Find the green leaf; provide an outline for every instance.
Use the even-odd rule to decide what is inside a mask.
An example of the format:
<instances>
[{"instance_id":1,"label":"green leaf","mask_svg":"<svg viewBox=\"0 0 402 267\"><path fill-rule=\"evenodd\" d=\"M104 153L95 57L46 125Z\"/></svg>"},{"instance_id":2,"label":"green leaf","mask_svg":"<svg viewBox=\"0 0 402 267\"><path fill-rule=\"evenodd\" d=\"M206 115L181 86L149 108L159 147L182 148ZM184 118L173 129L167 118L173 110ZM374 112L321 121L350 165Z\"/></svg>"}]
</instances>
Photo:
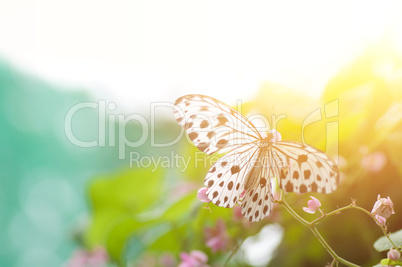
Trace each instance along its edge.
<instances>
[{"instance_id":1,"label":"green leaf","mask_svg":"<svg viewBox=\"0 0 402 267\"><path fill-rule=\"evenodd\" d=\"M150 209L137 215L137 218L141 221L155 222L156 221L162 222L171 221L176 221L180 220L184 216L188 216L190 211L194 210L193 207L196 202L196 192L192 192L188 194L179 198L165 203L161 203L158 207L153 207Z\"/></svg>"},{"instance_id":2,"label":"green leaf","mask_svg":"<svg viewBox=\"0 0 402 267\"><path fill-rule=\"evenodd\" d=\"M166 226L156 239L149 245L149 249L153 251L165 252L168 251L172 252L174 254L178 254L178 253L182 248L182 243L177 241L179 240L183 240L185 237L185 229L189 226L185 224L179 227L169 227L168 225L164 225Z\"/></svg>"},{"instance_id":3,"label":"green leaf","mask_svg":"<svg viewBox=\"0 0 402 267\"><path fill-rule=\"evenodd\" d=\"M137 242L133 245L134 243L127 242L134 233L139 232L144 229L147 225L143 223L137 221L133 219L126 218L120 222L111 227L110 231L108 232L107 247L108 252L110 256L118 261L122 260L123 251L127 250L126 246L130 246L130 251L134 251L133 246L137 249L135 251L138 255L143 251L138 249L138 248L142 248L141 243ZM133 254L134 252L130 253Z\"/></svg>"},{"instance_id":4,"label":"green leaf","mask_svg":"<svg viewBox=\"0 0 402 267\"><path fill-rule=\"evenodd\" d=\"M381 265L378 266L394 266L401 265L402 263L402 262L398 260L399 261L396 261L392 260L388 258L386 259L382 259L381 261Z\"/></svg>"},{"instance_id":5,"label":"green leaf","mask_svg":"<svg viewBox=\"0 0 402 267\"><path fill-rule=\"evenodd\" d=\"M161 218L161 220L166 221L176 221L182 217L185 216L191 216L193 212L198 212L193 207L196 200L197 200L195 191L185 196L168 208L164 213Z\"/></svg>"},{"instance_id":6,"label":"green leaf","mask_svg":"<svg viewBox=\"0 0 402 267\"><path fill-rule=\"evenodd\" d=\"M93 220L86 234L85 238L87 245L91 247L98 244L107 245L109 253L116 259L120 261L121 251L125 242L131 233L153 222L145 221L136 221L137 214L160 202L160 198L162 194L162 182L164 172L159 169L153 172L149 169L138 169L126 171L115 175L97 178L89 185L89 198L93 208Z\"/></svg>"},{"instance_id":7,"label":"green leaf","mask_svg":"<svg viewBox=\"0 0 402 267\"><path fill-rule=\"evenodd\" d=\"M388 266L390 262L390 259L386 258L388 259L382 259L381 262L381 266L386 265L384 266Z\"/></svg>"},{"instance_id":8,"label":"green leaf","mask_svg":"<svg viewBox=\"0 0 402 267\"><path fill-rule=\"evenodd\" d=\"M384 236L382 237L381 237L374 243L374 247L377 251L381 252L382 251L386 251L393 247L389 240ZM394 242L395 246L402 246L402 229L398 230L398 231L391 234L390 235L390 239Z\"/></svg>"}]
</instances>

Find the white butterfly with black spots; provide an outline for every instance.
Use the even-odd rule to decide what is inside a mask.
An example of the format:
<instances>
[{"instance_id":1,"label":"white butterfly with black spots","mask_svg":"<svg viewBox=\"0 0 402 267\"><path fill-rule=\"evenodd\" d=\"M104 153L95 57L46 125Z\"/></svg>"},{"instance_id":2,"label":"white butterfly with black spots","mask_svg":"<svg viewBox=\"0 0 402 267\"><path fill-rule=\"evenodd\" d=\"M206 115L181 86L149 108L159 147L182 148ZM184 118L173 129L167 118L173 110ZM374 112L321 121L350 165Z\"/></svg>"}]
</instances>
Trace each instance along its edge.
<instances>
[{"instance_id":1,"label":"white butterfly with black spots","mask_svg":"<svg viewBox=\"0 0 402 267\"><path fill-rule=\"evenodd\" d=\"M210 155L214 153L225 154L209 170L204 183L207 188L207 195L211 202L218 206L230 208L239 203L241 207L241 213L251 222L259 221L270 213L273 206L273 199L271 184L271 178L277 178L280 188L287 192L303 193L308 192L331 193L336 189L339 179L338 166L323 152L306 144L290 141L280 141L280 135L276 130L272 130L266 134L260 133L257 129L245 116L222 102L209 96L197 95L187 95L175 100L175 117L177 121L186 131L189 137L198 149Z\"/></svg>"}]
</instances>

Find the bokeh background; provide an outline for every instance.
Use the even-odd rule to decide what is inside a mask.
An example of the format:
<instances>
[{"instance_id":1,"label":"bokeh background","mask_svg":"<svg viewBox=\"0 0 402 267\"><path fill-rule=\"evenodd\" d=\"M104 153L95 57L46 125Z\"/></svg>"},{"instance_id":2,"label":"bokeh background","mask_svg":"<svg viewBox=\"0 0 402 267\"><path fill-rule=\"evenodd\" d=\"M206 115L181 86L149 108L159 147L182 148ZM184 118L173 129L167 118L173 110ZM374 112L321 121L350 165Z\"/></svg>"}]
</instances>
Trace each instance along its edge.
<instances>
[{"instance_id":1,"label":"bokeh background","mask_svg":"<svg viewBox=\"0 0 402 267\"><path fill-rule=\"evenodd\" d=\"M272 215L258 223L249 223L240 217L237 209L225 209L210 205L211 213L195 198L210 164L208 157L202 155L183 137L169 146L159 147L151 144L151 132L157 143L170 142L179 136L180 128L173 118L173 111L167 105L182 95L198 93L209 95L235 107L240 99L243 114L287 115L277 126L284 139L301 141L302 122L315 111L322 118L305 128L305 142L326 151L338 161L342 179L337 191L329 195L311 194L285 196L293 208L309 220L317 218L302 211L310 195L320 198L325 212L349 204L352 198L369 211L379 195L393 199L396 214L386 221L392 233L402 227L402 164L402 3L398 1L276 1L78 1L16 0L1 3L0 14L0 230L0 266L176 266L181 262L180 253L199 250L207 254L209 266L221 266L233 254L228 266L323 266L332 260L309 230L300 225L281 208L276 206ZM348 211L327 219L318 228L339 255L360 265L372 266L387 254L374 250L373 244L383 233L367 215L356 211ZM107 104L106 115L106 142L93 147L77 147L66 136L65 119L70 109L80 103L89 102L98 106L77 111L70 126L75 136L84 141L99 141L101 125L99 109L102 101ZM125 157L119 159L121 132L132 142L141 139L143 129L138 122L123 123L116 118L134 114L143 117L152 127L145 143L139 147L126 147ZM172 155L191 157L189 168L174 165L141 167L130 166L130 152L174 162ZM336 103L339 113L334 117L326 117L325 108L328 103ZM195 164L195 157L206 160L205 166ZM165 104L153 110L150 103Z\"/></svg>"}]
</instances>

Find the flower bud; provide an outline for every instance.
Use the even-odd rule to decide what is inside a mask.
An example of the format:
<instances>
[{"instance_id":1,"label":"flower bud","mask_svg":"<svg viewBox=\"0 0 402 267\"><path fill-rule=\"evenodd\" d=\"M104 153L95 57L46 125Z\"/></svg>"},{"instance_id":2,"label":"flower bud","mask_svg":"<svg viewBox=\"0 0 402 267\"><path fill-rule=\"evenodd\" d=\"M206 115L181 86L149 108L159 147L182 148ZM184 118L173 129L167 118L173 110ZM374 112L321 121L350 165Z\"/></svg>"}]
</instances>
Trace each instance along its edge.
<instances>
[{"instance_id":1,"label":"flower bud","mask_svg":"<svg viewBox=\"0 0 402 267\"><path fill-rule=\"evenodd\" d=\"M397 261L400 257L401 255L399 251L393 248L392 248L388 251L387 256L388 258L392 260Z\"/></svg>"},{"instance_id":2,"label":"flower bud","mask_svg":"<svg viewBox=\"0 0 402 267\"><path fill-rule=\"evenodd\" d=\"M380 225L385 226L386 220L384 217L382 217L377 214L376 213L375 217Z\"/></svg>"},{"instance_id":3,"label":"flower bud","mask_svg":"<svg viewBox=\"0 0 402 267\"><path fill-rule=\"evenodd\" d=\"M384 219L388 219L391 215L391 214L395 214L393 206L393 202L391 200L389 196L386 198L380 198L380 194L379 194L376 202L375 203L371 212L372 214L376 214L384 218Z\"/></svg>"}]
</instances>

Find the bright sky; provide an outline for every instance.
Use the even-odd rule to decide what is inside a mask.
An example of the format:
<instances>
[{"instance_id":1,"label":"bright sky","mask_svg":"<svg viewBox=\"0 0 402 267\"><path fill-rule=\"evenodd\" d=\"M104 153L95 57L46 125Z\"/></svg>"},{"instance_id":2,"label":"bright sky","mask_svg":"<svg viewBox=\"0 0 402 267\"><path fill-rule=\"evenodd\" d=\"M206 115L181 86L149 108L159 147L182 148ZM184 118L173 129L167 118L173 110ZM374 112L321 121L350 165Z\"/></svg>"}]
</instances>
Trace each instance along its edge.
<instances>
[{"instance_id":1,"label":"bright sky","mask_svg":"<svg viewBox=\"0 0 402 267\"><path fill-rule=\"evenodd\" d=\"M329 78L336 74L340 67L354 59L369 43L381 38L386 30L397 37L402 47L402 1L297 1L173 0L169 1L163 0L120 0L116 1L83 0L15 0L2 3L0 10L0 56L26 71L44 79L68 87L88 88L97 95L133 111L147 107L150 101L173 101L182 94L201 93L214 96L230 104L239 99L247 99L253 96L264 81L276 82L314 96L319 95Z\"/></svg>"}]
</instances>

